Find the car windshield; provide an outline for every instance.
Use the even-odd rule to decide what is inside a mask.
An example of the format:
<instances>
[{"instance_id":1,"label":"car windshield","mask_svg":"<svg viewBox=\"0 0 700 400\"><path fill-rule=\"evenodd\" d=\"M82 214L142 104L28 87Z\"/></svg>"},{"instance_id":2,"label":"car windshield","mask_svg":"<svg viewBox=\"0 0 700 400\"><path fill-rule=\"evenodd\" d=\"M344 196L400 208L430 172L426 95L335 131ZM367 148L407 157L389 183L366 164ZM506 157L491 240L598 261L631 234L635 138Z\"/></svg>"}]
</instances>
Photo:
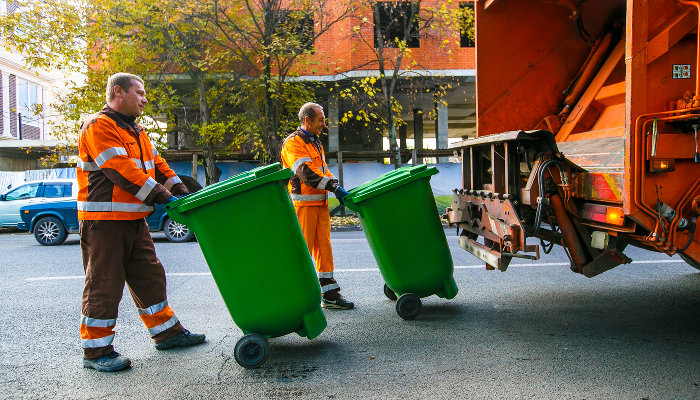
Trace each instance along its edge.
<instances>
[{"instance_id":1,"label":"car windshield","mask_svg":"<svg viewBox=\"0 0 700 400\"><path fill-rule=\"evenodd\" d=\"M8 192L5 197L6 200L14 200L26 198L31 198L36 197L39 186L38 182L37 184L29 184L21 186L15 189Z\"/></svg>"}]
</instances>

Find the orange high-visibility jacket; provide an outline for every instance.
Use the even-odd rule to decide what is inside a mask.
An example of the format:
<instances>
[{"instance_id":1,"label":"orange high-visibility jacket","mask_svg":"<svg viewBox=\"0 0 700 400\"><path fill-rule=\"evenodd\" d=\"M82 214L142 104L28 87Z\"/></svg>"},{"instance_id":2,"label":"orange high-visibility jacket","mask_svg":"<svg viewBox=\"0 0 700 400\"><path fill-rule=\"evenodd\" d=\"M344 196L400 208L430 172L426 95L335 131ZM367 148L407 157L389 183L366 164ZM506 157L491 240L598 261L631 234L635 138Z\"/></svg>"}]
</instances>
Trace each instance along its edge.
<instances>
[{"instance_id":1,"label":"orange high-visibility jacket","mask_svg":"<svg viewBox=\"0 0 700 400\"><path fill-rule=\"evenodd\" d=\"M288 190L294 206L308 206L327 205L327 191L334 191L338 186L338 181L329 170L325 160L325 153L319 139L315 136L310 136L298 129L287 137L282 145L281 157L283 166L291 169L294 173L288 184Z\"/></svg>"},{"instance_id":2,"label":"orange high-visibility jacket","mask_svg":"<svg viewBox=\"0 0 700 400\"><path fill-rule=\"evenodd\" d=\"M154 203L164 203L170 196L188 193L186 187L152 146L146 133L141 126L134 124L134 128L106 105L100 112L89 117L82 125L79 142L79 160L77 166L77 178L79 186L77 206L79 220L134 220L146 217L152 212Z\"/></svg>"}]
</instances>

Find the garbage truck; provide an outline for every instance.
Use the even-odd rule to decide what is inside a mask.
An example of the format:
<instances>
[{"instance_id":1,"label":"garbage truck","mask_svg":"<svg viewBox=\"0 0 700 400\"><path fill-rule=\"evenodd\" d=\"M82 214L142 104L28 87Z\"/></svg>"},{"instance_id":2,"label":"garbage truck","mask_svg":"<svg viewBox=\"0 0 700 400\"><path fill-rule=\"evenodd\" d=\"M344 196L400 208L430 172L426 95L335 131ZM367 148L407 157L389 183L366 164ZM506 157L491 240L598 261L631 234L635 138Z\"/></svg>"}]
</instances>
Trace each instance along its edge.
<instances>
[{"instance_id":1,"label":"garbage truck","mask_svg":"<svg viewBox=\"0 0 700 400\"><path fill-rule=\"evenodd\" d=\"M452 203L444 217L459 230L459 246L486 262L486 268L505 271L513 258L539 259L541 251L546 253L561 244L569 257L572 271L591 277L632 261L624 252L628 245L682 257L690 266L700 269L700 239L696 233L696 220L700 210L700 156L698 152L698 131L700 127L700 35L698 31L700 0L477 0L474 4L476 27L476 63L477 136L451 145L462 164L462 187L454 190Z\"/></svg>"}]
</instances>

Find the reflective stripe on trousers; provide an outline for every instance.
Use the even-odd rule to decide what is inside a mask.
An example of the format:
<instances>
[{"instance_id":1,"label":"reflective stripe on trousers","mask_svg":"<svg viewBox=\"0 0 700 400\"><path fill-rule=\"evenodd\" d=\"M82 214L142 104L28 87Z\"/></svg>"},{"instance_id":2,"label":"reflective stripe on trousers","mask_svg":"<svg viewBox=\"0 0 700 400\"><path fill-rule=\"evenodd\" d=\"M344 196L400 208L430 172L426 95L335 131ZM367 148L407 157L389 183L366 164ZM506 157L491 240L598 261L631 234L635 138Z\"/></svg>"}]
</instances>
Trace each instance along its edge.
<instances>
[{"instance_id":1,"label":"reflective stripe on trousers","mask_svg":"<svg viewBox=\"0 0 700 400\"><path fill-rule=\"evenodd\" d=\"M139 308L138 312L144 324L147 328L152 337L172 327L178 322L178 318L174 314L173 310L168 305L167 301L162 302L147 308Z\"/></svg>"},{"instance_id":2,"label":"reflective stripe on trousers","mask_svg":"<svg viewBox=\"0 0 700 400\"><path fill-rule=\"evenodd\" d=\"M103 347L111 345L114 338L114 328L116 324L116 319L102 319L90 318L82 314L80 328L81 343L83 349L87 349Z\"/></svg>"}]
</instances>

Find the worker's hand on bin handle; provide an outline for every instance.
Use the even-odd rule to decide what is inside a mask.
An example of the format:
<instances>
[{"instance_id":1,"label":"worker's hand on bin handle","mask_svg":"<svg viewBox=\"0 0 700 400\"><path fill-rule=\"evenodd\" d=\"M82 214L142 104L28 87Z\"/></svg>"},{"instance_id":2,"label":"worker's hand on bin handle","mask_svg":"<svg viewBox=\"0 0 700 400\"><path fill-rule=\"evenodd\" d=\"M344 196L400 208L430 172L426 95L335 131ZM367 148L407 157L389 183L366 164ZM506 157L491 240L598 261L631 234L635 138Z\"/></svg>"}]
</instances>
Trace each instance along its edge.
<instances>
[{"instance_id":1,"label":"worker's hand on bin handle","mask_svg":"<svg viewBox=\"0 0 700 400\"><path fill-rule=\"evenodd\" d=\"M180 195L174 196L176 195L171 195L170 198L167 199L164 204L166 205L175 201L183 198L189 195L191 193L187 193L185 194Z\"/></svg>"},{"instance_id":2,"label":"worker's hand on bin handle","mask_svg":"<svg viewBox=\"0 0 700 400\"><path fill-rule=\"evenodd\" d=\"M346 190L339 186L335 189L334 194L336 198L337 198L341 205L343 204L343 199L349 194Z\"/></svg>"}]
</instances>

